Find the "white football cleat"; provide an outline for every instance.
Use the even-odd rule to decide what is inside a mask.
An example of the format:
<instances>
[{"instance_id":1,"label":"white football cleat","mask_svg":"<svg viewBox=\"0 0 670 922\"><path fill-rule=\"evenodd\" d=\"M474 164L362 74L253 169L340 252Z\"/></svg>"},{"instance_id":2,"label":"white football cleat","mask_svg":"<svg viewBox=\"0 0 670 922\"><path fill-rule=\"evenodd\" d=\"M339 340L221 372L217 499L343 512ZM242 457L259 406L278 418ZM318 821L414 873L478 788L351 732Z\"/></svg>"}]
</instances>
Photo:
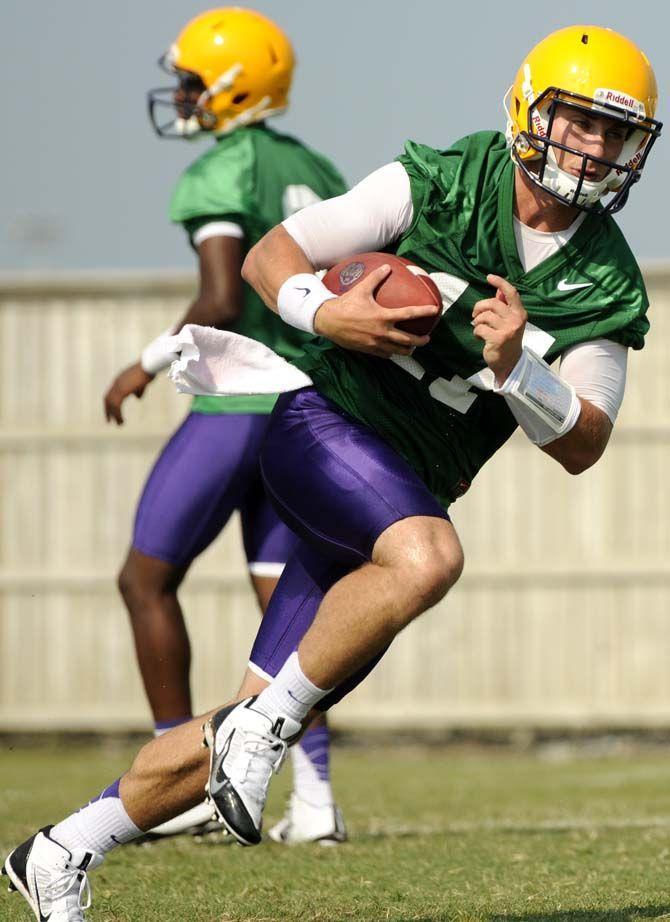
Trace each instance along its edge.
<instances>
[{"instance_id":1,"label":"white football cleat","mask_svg":"<svg viewBox=\"0 0 670 922\"><path fill-rule=\"evenodd\" d=\"M153 828L143 835L139 840L134 840L140 844L180 835L201 836L217 832L226 832L218 821L213 806L204 801L185 812Z\"/></svg>"},{"instance_id":2,"label":"white football cleat","mask_svg":"<svg viewBox=\"0 0 670 922\"><path fill-rule=\"evenodd\" d=\"M268 835L273 841L287 845L307 843L314 843L324 846L333 846L347 841L348 836L341 811L336 804L316 806L311 804L292 793L285 816L269 830Z\"/></svg>"},{"instance_id":3,"label":"white football cleat","mask_svg":"<svg viewBox=\"0 0 670 922\"><path fill-rule=\"evenodd\" d=\"M286 757L288 745L300 732L301 724L287 716L274 721L252 707L256 697L252 697L218 711L204 724L205 744L210 748L210 772L206 790L220 820L232 835L243 845L256 845L261 841L262 815L272 774L279 771Z\"/></svg>"},{"instance_id":4,"label":"white football cleat","mask_svg":"<svg viewBox=\"0 0 670 922\"><path fill-rule=\"evenodd\" d=\"M10 878L10 889L19 892L31 908L38 922L85 922L85 911L91 906L91 891L86 872L101 863L103 856L92 851L80 850L71 852L48 835L53 827L49 825L12 851L5 861L2 872Z\"/></svg>"}]
</instances>

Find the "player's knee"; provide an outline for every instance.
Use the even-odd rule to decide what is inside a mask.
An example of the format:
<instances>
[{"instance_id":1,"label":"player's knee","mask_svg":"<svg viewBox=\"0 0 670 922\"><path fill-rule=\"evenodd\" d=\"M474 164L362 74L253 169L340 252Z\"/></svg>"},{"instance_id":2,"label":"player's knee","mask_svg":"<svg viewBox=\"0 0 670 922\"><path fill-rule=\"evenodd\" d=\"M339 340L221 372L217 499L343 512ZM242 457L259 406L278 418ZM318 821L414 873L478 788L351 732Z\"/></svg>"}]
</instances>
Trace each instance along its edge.
<instances>
[{"instance_id":1,"label":"player's knee","mask_svg":"<svg viewBox=\"0 0 670 922\"><path fill-rule=\"evenodd\" d=\"M412 541L408 541L402 551L400 570L401 583L406 581L407 586L411 586L416 594L418 610L424 610L440 601L457 581L462 573L464 561L461 545L452 529L444 530L428 529L425 534L415 533Z\"/></svg>"},{"instance_id":2,"label":"player's knee","mask_svg":"<svg viewBox=\"0 0 670 922\"><path fill-rule=\"evenodd\" d=\"M132 575L129 571L127 565L124 565L117 577L117 587L124 600L128 603L133 593L134 587L134 583Z\"/></svg>"},{"instance_id":3,"label":"player's knee","mask_svg":"<svg viewBox=\"0 0 670 922\"><path fill-rule=\"evenodd\" d=\"M117 577L117 586L119 591L130 611L139 603L142 597L144 588L137 570L130 564L126 562Z\"/></svg>"},{"instance_id":4,"label":"player's knee","mask_svg":"<svg viewBox=\"0 0 670 922\"><path fill-rule=\"evenodd\" d=\"M163 579L159 580L135 565L131 560L127 560L117 578L117 585L120 592L132 617L135 612L142 610L155 603L159 603L161 598L169 588Z\"/></svg>"},{"instance_id":5,"label":"player's knee","mask_svg":"<svg viewBox=\"0 0 670 922\"><path fill-rule=\"evenodd\" d=\"M460 547L447 553L442 552L440 548L433 547L427 554L422 555L421 559L413 563L413 574L418 590L418 597L419 607L423 611L441 601L447 593L458 580L462 572L464 560Z\"/></svg>"}]
</instances>

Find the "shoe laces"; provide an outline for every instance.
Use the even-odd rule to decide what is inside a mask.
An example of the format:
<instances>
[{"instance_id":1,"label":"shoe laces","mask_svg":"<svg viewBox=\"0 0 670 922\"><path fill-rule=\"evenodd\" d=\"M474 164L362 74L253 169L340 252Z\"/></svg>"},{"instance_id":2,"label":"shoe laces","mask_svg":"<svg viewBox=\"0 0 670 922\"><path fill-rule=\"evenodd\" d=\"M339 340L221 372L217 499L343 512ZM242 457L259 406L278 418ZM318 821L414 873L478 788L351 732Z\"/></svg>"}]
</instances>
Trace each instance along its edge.
<instances>
[{"instance_id":1,"label":"shoe laces","mask_svg":"<svg viewBox=\"0 0 670 922\"><path fill-rule=\"evenodd\" d=\"M272 774L277 774L286 760L288 749L288 744L273 734L263 734L251 731L246 731L242 745L238 763L234 770L235 780L239 783L244 784L250 796L259 801L264 801L267 790Z\"/></svg>"},{"instance_id":2,"label":"shoe laces","mask_svg":"<svg viewBox=\"0 0 670 922\"><path fill-rule=\"evenodd\" d=\"M65 910L73 909L83 912L91 907L92 899L91 887L86 872L82 870L66 866L64 872L53 878L50 883L52 903L62 900L66 901ZM75 906L69 905L69 898L75 896L75 889L73 885L76 881L79 886L76 895L77 902Z\"/></svg>"}]
</instances>

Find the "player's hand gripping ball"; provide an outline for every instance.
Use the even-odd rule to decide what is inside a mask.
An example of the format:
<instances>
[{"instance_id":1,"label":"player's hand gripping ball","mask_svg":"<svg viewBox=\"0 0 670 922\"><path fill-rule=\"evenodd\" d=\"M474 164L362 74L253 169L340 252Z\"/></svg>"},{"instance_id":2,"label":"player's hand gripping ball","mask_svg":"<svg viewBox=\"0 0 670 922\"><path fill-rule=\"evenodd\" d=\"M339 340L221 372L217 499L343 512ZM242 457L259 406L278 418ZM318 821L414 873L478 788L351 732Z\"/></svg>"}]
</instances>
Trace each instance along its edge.
<instances>
[{"instance_id":1,"label":"player's hand gripping ball","mask_svg":"<svg viewBox=\"0 0 670 922\"><path fill-rule=\"evenodd\" d=\"M339 296L344 295L361 282L372 272L386 264L392 269L374 291L374 300L382 307L392 309L429 305L440 308L434 315L399 321L396 325L397 329L419 336L429 335L433 331L441 316L442 300L439 290L426 271L402 257L384 253L371 252L355 255L331 268L323 279L324 286Z\"/></svg>"}]
</instances>

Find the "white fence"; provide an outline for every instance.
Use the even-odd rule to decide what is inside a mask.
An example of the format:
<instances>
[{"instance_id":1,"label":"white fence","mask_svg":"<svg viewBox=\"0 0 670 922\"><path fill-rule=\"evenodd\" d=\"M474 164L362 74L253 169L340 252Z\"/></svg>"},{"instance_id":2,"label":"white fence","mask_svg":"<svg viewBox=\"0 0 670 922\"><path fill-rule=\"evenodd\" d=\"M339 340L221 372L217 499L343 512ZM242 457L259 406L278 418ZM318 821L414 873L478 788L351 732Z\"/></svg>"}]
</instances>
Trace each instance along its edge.
<instances>
[{"instance_id":1,"label":"white fence","mask_svg":"<svg viewBox=\"0 0 670 922\"><path fill-rule=\"evenodd\" d=\"M488 725L635 726L670 725L670 485L670 378L667 373L670 337L670 266L647 267L653 326L647 349L631 358L626 403L605 458L588 473L574 479L517 435L486 468L452 513L466 550L466 574L448 600L406 630L374 675L336 711L335 719L343 726L484 726ZM0 277L0 462L2 473L0 549L0 729L121 728L148 726L148 711L140 686L125 612L115 590L115 574L127 547L135 502L154 455L189 404L164 381L154 383L145 400L131 406L123 430L104 424L101 395L114 374L182 310L194 284L191 276L95 275ZM235 521L195 566L182 595L194 646L193 682L199 709L222 702L238 683L258 619L246 579Z\"/></svg>"}]
</instances>

